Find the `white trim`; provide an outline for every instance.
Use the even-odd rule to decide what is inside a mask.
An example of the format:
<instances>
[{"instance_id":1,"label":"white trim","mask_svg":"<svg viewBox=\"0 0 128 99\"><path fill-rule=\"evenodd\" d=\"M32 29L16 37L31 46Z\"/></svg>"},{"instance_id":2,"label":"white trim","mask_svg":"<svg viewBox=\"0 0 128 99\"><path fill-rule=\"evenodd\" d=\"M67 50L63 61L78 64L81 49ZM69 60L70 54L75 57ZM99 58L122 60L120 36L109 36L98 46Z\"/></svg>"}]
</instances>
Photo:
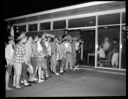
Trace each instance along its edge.
<instances>
[{"instance_id":1,"label":"white trim","mask_svg":"<svg viewBox=\"0 0 128 99\"><path fill-rule=\"evenodd\" d=\"M66 30L68 27L68 19L66 19Z\"/></svg>"},{"instance_id":2,"label":"white trim","mask_svg":"<svg viewBox=\"0 0 128 99\"><path fill-rule=\"evenodd\" d=\"M38 21L37 26L37 31L41 30L40 29L40 23Z\"/></svg>"},{"instance_id":3,"label":"white trim","mask_svg":"<svg viewBox=\"0 0 128 99\"><path fill-rule=\"evenodd\" d=\"M61 29L52 29L55 30L64 30L65 28Z\"/></svg>"},{"instance_id":4,"label":"white trim","mask_svg":"<svg viewBox=\"0 0 128 99\"><path fill-rule=\"evenodd\" d=\"M120 26L120 24L110 24L108 25L98 25L98 27L104 27L109 26L107 27L112 26Z\"/></svg>"},{"instance_id":5,"label":"white trim","mask_svg":"<svg viewBox=\"0 0 128 99\"><path fill-rule=\"evenodd\" d=\"M119 70L126 71L126 69L123 69L115 68L103 67L98 67L98 66L95 68L107 69L115 70Z\"/></svg>"},{"instance_id":6,"label":"white trim","mask_svg":"<svg viewBox=\"0 0 128 99\"><path fill-rule=\"evenodd\" d=\"M82 29L95 29L97 27L95 26L91 26L87 27L79 27L71 28L67 28L67 30L71 30Z\"/></svg>"},{"instance_id":7,"label":"white trim","mask_svg":"<svg viewBox=\"0 0 128 99\"><path fill-rule=\"evenodd\" d=\"M53 21L50 21L50 30L53 30Z\"/></svg>"},{"instance_id":8,"label":"white trim","mask_svg":"<svg viewBox=\"0 0 128 99\"><path fill-rule=\"evenodd\" d=\"M63 7L56 9L49 10L41 12L33 13L34 14L29 14L21 16L10 18L4 20L6 21L13 20L21 18L29 17L34 16L45 14L57 12L62 11L74 9L78 8L91 6L96 5L107 3L111 3L116 1L93 1L95 2L84 3L76 5L71 6Z\"/></svg>"},{"instance_id":9,"label":"white trim","mask_svg":"<svg viewBox=\"0 0 128 99\"><path fill-rule=\"evenodd\" d=\"M32 24L40 22L41 23L51 21L64 20L69 19L67 20L78 18L91 17L91 16L102 15L111 14L123 12L126 12L126 8L124 8L120 9L110 10L97 12L84 14L74 15L57 18L54 18L42 20L34 21L30 22L18 23L19 24Z\"/></svg>"},{"instance_id":10,"label":"white trim","mask_svg":"<svg viewBox=\"0 0 128 99\"><path fill-rule=\"evenodd\" d=\"M26 24L26 32L28 32L28 24Z\"/></svg>"}]
</instances>

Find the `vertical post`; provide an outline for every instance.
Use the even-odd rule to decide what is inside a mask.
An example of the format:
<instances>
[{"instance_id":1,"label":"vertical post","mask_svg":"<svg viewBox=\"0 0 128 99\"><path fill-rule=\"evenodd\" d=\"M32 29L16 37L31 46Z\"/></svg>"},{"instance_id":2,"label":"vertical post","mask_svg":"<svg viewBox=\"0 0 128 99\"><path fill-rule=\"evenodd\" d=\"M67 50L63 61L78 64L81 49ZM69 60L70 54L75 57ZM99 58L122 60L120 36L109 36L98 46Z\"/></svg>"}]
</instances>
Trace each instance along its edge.
<instances>
[{"instance_id":1,"label":"vertical post","mask_svg":"<svg viewBox=\"0 0 128 99\"><path fill-rule=\"evenodd\" d=\"M119 43L120 47L119 45L119 69L121 69L121 61L122 49L122 11L120 14L120 32L119 37L120 35L119 39L120 37Z\"/></svg>"},{"instance_id":2,"label":"vertical post","mask_svg":"<svg viewBox=\"0 0 128 99\"><path fill-rule=\"evenodd\" d=\"M28 32L28 24L26 24L26 32Z\"/></svg>"},{"instance_id":3,"label":"vertical post","mask_svg":"<svg viewBox=\"0 0 128 99\"><path fill-rule=\"evenodd\" d=\"M96 15L96 21L95 34L95 69L97 66L97 55L98 43L98 15Z\"/></svg>"},{"instance_id":4,"label":"vertical post","mask_svg":"<svg viewBox=\"0 0 128 99\"><path fill-rule=\"evenodd\" d=\"M40 23L38 21L37 26L37 31L40 31Z\"/></svg>"},{"instance_id":5,"label":"vertical post","mask_svg":"<svg viewBox=\"0 0 128 99\"><path fill-rule=\"evenodd\" d=\"M83 60L83 42L81 45L81 60Z\"/></svg>"},{"instance_id":6,"label":"vertical post","mask_svg":"<svg viewBox=\"0 0 128 99\"><path fill-rule=\"evenodd\" d=\"M53 21L49 22L52 24L50 26L52 27L49 29L53 30Z\"/></svg>"}]
</instances>

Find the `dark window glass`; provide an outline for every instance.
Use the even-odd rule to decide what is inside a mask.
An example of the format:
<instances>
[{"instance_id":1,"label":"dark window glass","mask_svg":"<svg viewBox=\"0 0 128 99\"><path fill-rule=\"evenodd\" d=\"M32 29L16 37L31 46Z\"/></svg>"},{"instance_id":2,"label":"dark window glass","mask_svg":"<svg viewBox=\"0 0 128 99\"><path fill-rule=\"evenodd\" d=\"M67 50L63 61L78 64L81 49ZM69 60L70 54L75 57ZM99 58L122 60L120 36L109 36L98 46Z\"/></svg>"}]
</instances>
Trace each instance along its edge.
<instances>
[{"instance_id":1,"label":"dark window glass","mask_svg":"<svg viewBox=\"0 0 128 99\"><path fill-rule=\"evenodd\" d=\"M69 20L69 28L78 27L84 27L91 26L95 26L96 21L95 23L96 19L96 17L94 16L92 17L81 18L73 19Z\"/></svg>"},{"instance_id":2,"label":"dark window glass","mask_svg":"<svg viewBox=\"0 0 128 99\"><path fill-rule=\"evenodd\" d=\"M118 13L114 14L110 14L98 16L98 25L102 25L115 24L120 24L120 14Z\"/></svg>"},{"instance_id":3,"label":"dark window glass","mask_svg":"<svg viewBox=\"0 0 128 99\"><path fill-rule=\"evenodd\" d=\"M25 32L26 30L26 25L22 25L18 26L20 32Z\"/></svg>"},{"instance_id":4,"label":"dark window glass","mask_svg":"<svg viewBox=\"0 0 128 99\"><path fill-rule=\"evenodd\" d=\"M66 28L66 21L64 20L62 21L57 21L53 22L53 29L61 29Z\"/></svg>"},{"instance_id":5,"label":"dark window glass","mask_svg":"<svg viewBox=\"0 0 128 99\"><path fill-rule=\"evenodd\" d=\"M98 30L98 52L100 47L100 46L104 46L106 45L105 43L105 39L108 38L108 41L107 46L108 44L110 45L107 50L103 50L105 51L105 54L106 56L104 60L103 59L99 57L99 53L98 55L98 59L97 57L98 60L97 61L98 64L97 65L101 67L117 68L119 68L119 64L119 60L116 60L116 61L118 64L116 65L113 64L113 62L112 64L114 49L116 53L119 53L119 48L120 34L120 26L106 26L104 27L99 27ZM115 43L112 41L116 39L118 42L119 43ZM119 59L120 56L118 56L118 59ZM104 61L105 59L106 61L105 63Z\"/></svg>"},{"instance_id":6,"label":"dark window glass","mask_svg":"<svg viewBox=\"0 0 128 99\"><path fill-rule=\"evenodd\" d=\"M48 23L40 23L40 30L50 30L50 22L46 22Z\"/></svg>"},{"instance_id":7,"label":"dark window glass","mask_svg":"<svg viewBox=\"0 0 128 99\"><path fill-rule=\"evenodd\" d=\"M122 15L122 23L126 23L126 13L125 11Z\"/></svg>"},{"instance_id":8,"label":"dark window glass","mask_svg":"<svg viewBox=\"0 0 128 99\"><path fill-rule=\"evenodd\" d=\"M37 31L37 24L31 24L30 26L29 24L28 30L31 31Z\"/></svg>"},{"instance_id":9,"label":"dark window glass","mask_svg":"<svg viewBox=\"0 0 128 99\"><path fill-rule=\"evenodd\" d=\"M122 26L122 47L121 60L121 68L126 69L126 39L127 35L126 30L126 26L124 26L126 25Z\"/></svg>"}]
</instances>

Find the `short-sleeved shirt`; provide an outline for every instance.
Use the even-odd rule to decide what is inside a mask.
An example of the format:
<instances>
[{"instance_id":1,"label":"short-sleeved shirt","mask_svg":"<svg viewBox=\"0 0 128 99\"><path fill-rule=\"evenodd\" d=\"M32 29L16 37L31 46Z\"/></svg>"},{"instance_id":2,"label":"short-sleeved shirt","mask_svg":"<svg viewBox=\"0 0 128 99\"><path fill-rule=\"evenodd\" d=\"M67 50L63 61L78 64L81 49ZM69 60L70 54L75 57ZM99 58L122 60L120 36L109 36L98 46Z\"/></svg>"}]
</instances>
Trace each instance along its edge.
<instances>
[{"instance_id":1,"label":"short-sleeved shirt","mask_svg":"<svg viewBox=\"0 0 128 99\"><path fill-rule=\"evenodd\" d=\"M14 50L11 44L8 44L5 49L5 58L7 62L7 64L11 64L13 60Z\"/></svg>"},{"instance_id":2,"label":"short-sleeved shirt","mask_svg":"<svg viewBox=\"0 0 128 99\"><path fill-rule=\"evenodd\" d=\"M23 63L24 61L24 56L26 52L25 49L24 44L19 43L19 45L18 43L15 47L14 58L14 63Z\"/></svg>"}]
</instances>

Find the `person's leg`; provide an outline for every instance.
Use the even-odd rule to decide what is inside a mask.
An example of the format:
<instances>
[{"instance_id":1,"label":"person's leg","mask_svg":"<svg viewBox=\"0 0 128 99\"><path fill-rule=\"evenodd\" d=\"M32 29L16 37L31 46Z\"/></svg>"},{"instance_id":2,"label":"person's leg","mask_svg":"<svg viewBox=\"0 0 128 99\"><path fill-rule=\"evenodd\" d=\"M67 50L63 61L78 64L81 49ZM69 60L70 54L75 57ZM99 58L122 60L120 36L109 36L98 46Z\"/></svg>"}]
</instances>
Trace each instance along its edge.
<instances>
[{"instance_id":1,"label":"person's leg","mask_svg":"<svg viewBox=\"0 0 128 99\"><path fill-rule=\"evenodd\" d=\"M60 70L59 68L61 74L62 73L63 73L64 62L64 58L62 58L60 65Z\"/></svg>"},{"instance_id":2,"label":"person's leg","mask_svg":"<svg viewBox=\"0 0 128 99\"><path fill-rule=\"evenodd\" d=\"M50 66L52 73L53 71L53 63L54 65L53 58L53 54L51 57L51 62Z\"/></svg>"},{"instance_id":3,"label":"person's leg","mask_svg":"<svg viewBox=\"0 0 128 99\"><path fill-rule=\"evenodd\" d=\"M24 63L22 65L22 75L21 73L22 76L21 77L25 86L29 85L29 84L27 80L27 70L28 66Z\"/></svg>"},{"instance_id":4,"label":"person's leg","mask_svg":"<svg viewBox=\"0 0 128 99\"><path fill-rule=\"evenodd\" d=\"M115 65L117 69L118 67L118 53L116 53L115 56Z\"/></svg>"},{"instance_id":5,"label":"person's leg","mask_svg":"<svg viewBox=\"0 0 128 99\"><path fill-rule=\"evenodd\" d=\"M11 76L12 69L12 65L7 65L6 72L6 80L5 78L6 82L5 80L6 84L6 90L12 90L9 86L10 74Z\"/></svg>"},{"instance_id":6,"label":"person's leg","mask_svg":"<svg viewBox=\"0 0 128 99\"><path fill-rule=\"evenodd\" d=\"M112 67L114 67L114 55L113 53L111 60Z\"/></svg>"},{"instance_id":7,"label":"person's leg","mask_svg":"<svg viewBox=\"0 0 128 99\"><path fill-rule=\"evenodd\" d=\"M14 70L13 81L13 87L17 86L16 85L16 74L15 67L13 65Z\"/></svg>"},{"instance_id":8,"label":"person's leg","mask_svg":"<svg viewBox=\"0 0 128 99\"><path fill-rule=\"evenodd\" d=\"M69 58L70 70L72 70L73 64L73 59L71 58L73 58L71 53L70 55L69 53Z\"/></svg>"},{"instance_id":9,"label":"person's leg","mask_svg":"<svg viewBox=\"0 0 128 99\"><path fill-rule=\"evenodd\" d=\"M66 57L66 65L65 69L68 70L69 60L70 60L69 57L69 52Z\"/></svg>"},{"instance_id":10,"label":"person's leg","mask_svg":"<svg viewBox=\"0 0 128 99\"><path fill-rule=\"evenodd\" d=\"M55 55L54 57L54 71L55 75L59 75L59 73L57 73L57 64L58 62Z\"/></svg>"},{"instance_id":11,"label":"person's leg","mask_svg":"<svg viewBox=\"0 0 128 99\"><path fill-rule=\"evenodd\" d=\"M54 55L52 56L52 60L53 64L52 62L53 70L54 73L56 68L55 63L56 65L55 57L54 56L56 55Z\"/></svg>"},{"instance_id":12,"label":"person's leg","mask_svg":"<svg viewBox=\"0 0 128 99\"><path fill-rule=\"evenodd\" d=\"M20 85L20 79L22 67L22 64L20 63L14 63L15 70L16 76L16 88L21 88Z\"/></svg>"},{"instance_id":13,"label":"person's leg","mask_svg":"<svg viewBox=\"0 0 128 99\"><path fill-rule=\"evenodd\" d=\"M36 59L38 59L36 57L32 57L30 58L31 62L31 63L33 67L33 75L32 73L30 81L36 81L38 79L36 78L35 78L37 71L38 67L37 69L37 63Z\"/></svg>"},{"instance_id":14,"label":"person's leg","mask_svg":"<svg viewBox=\"0 0 128 99\"><path fill-rule=\"evenodd\" d=\"M39 79L38 82L40 83L44 81L44 80L41 79L42 75L40 74L42 74L41 67L39 67L38 70L38 75Z\"/></svg>"}]
</instances>

